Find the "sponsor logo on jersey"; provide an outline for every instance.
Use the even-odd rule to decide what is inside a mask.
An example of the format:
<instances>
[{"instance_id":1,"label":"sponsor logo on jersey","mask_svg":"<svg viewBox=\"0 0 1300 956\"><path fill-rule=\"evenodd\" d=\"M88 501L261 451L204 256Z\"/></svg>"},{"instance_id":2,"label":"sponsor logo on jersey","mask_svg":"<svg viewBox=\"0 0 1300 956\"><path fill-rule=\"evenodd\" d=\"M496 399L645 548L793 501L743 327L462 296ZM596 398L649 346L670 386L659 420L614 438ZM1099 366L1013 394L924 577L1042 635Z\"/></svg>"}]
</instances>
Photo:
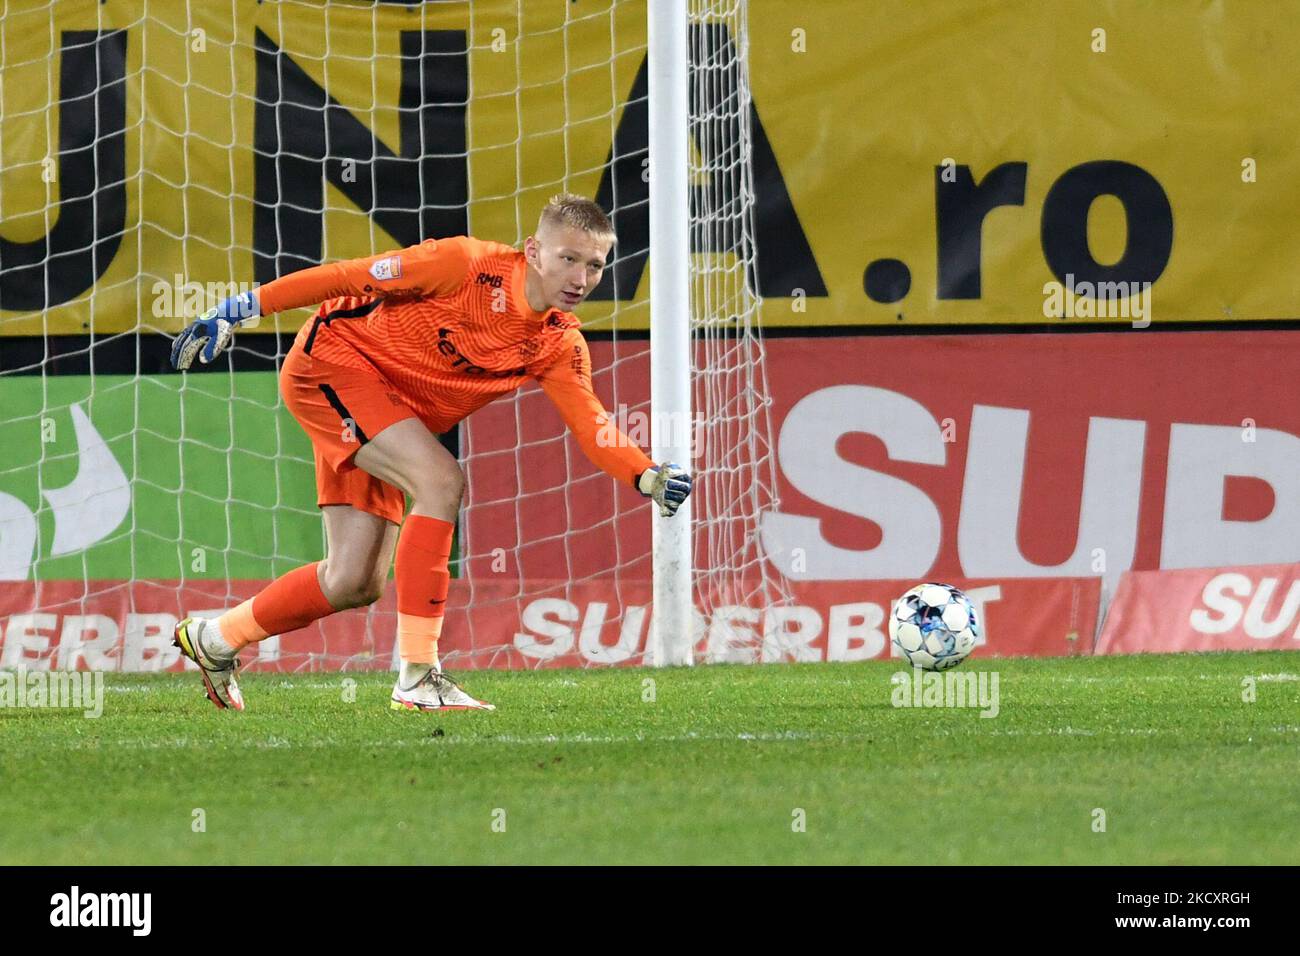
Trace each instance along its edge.
<instances>
[{"instance_id":1,"label":"sponsor logo on jersey","mask_svg":"<svg viewBox=\"0 0 1300 956\"><path fill-rule=\"evenodd\" d=\"M402 273L400 256L394 255L375 261L369 268L370 274L378 281L382 281L399 278Z\"/></svg>"},{"instance_id":2,"label":"sponsor logo on jersey","mask_svg":"<svg viewBox=\"0 0 1300 956\"><path fill-rule=\"evenodd\" d=\"M541 345L537 338L527 340L520 344L519 349L519 355L521 360L527 362L531 361L536 358L540 351Z\"/></svg>"},{"instance_id":3,"label":"sponsor logo on jersey","mask_svg":"<svg viewBox=\"0 0 1300 956\"><path fill-rule=\"evenodd\" d=\"M477 284L488 285L495 289L501 287L503 282L503 276L499 275L480 272L477 276L476 280Z\"/></svg>"},{"instance_id":4,"label":"sponsor logo on jersey","mask_svg":"<svg viewBox=\"0 0 1300 956\"><path fill-rule=\"evenodd\" d=\"M472 362L464 356L450 339L450 330L441 327L438 331L437 351L452 360L450 364L452 368L470 375L494 378L505 378L526 375L526 370L525 366L507 369L489 369Z\"/></svg>"}]
</instances>

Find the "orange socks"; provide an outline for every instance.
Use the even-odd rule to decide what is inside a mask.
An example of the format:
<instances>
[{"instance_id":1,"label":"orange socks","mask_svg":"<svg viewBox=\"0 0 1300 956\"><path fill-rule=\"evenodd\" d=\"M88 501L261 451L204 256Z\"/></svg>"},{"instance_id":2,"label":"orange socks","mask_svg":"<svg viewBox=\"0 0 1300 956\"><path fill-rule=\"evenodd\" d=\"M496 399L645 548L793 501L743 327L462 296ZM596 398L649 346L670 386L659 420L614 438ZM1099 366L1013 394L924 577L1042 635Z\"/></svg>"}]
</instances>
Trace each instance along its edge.
<instances>
[{"instance_id":1,"label":"orange socks","mask_svg":"<svg viewBox=\"0 0 1300 956\"><path fill-rule=\"evenodd\" d=\"M399 654L403 661L438 666L437 644L441 633L450 578L449 561L455 524L435 517L413 514L407 517L400 531L395 563L398 612ZM216 619L216 635L235 652L272 634L287 634L335 612L323 593L316 574L319 562L295 569L274 581L265 590Z\"/></svg>"},{"instance_id":2,"label":"orange socks","mask_svg":"<svg viewBox=\"0 0 1300 956\"><path fill-rule=\"evenodd\" d=\"M320 587L317 574L318 562L294 570L278 578L257 595L217 619L217 630L224 642L237 651L272 634L285 634L303 627L322 617L332 614L335 610L326 599Z\"/></svg>"},{"instance_id":3,"label":"orange socks","mask_svg":"<svg viewBox=\"0 0 1300 956\"><path fill-rule=\"evenodd\" d=\"M449 562L454 526L451 522L425 515L410 514L402 525L396 552L395 570L398 610L398 637L400 658L404 661L438 666L437 646L443 623L450 578Z\"/></svg>"}]
</instances>

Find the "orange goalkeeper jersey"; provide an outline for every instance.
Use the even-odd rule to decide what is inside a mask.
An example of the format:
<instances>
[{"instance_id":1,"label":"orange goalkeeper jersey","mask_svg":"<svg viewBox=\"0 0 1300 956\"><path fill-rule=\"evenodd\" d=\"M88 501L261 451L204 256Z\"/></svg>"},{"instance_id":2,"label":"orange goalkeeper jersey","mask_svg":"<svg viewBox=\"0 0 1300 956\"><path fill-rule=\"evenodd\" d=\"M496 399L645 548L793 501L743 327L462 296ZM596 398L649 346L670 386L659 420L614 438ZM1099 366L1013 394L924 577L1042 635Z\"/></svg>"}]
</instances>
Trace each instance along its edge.
<instances>
[{"instance_id":1,"label":"orange goalkeeper jersey","mask_svg":"<svg viewBox=\"0 0 1300 956\"><path fill-rule=\"evenodd\" d=\"M319 361L374 372L387 382L434 433L445 432L472 412L533 378L538 381L591 461L614 478L634 485L639 474L654 464L641 449L608 424L608 414L592 390L590 354L576 315L556 309L533 311L525 297L526 259L520 251L499 243L456 237L426 241L402 250L305 269L260 286L258 293L263 315L322 302L315 316L298 333L294 344Z\"/></svg>"}]
</instances>

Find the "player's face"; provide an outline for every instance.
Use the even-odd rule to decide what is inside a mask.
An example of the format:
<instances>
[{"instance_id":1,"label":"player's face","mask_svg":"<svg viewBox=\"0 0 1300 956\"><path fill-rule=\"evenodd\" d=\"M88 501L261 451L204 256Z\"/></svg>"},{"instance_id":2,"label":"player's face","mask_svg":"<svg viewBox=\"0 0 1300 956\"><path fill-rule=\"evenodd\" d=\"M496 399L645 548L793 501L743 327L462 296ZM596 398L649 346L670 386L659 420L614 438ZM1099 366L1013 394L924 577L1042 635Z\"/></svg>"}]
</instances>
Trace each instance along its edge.
<instances>
[{"instance_id":1,"label":"player's face","mask_svg":"<svg viewBox=\"0 0 1300 956\"><path fill-rule=\"evenodd\" d=\"M554 226L542 230L537 236L530 239L526 247L529 262L536 274L538 287L547 307L571 311L585 299L600 281L612 243L594 236L582 230L567 226Z\"/></svg>"}]
</instances>

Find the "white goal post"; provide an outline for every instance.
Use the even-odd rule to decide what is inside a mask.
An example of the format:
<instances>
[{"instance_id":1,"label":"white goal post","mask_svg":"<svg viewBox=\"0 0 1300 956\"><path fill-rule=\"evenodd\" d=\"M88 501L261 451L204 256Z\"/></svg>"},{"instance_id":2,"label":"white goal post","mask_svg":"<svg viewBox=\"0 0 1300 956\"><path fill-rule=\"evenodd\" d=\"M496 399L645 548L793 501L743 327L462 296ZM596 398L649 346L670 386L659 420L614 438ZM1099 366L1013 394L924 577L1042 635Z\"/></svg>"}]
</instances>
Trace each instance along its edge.
<instances>
[{"instance_id":1,"label":"white goal post","mask_svg":"<svg viewBox=\"0 0 1300 956\"><path fill-rule=\"evenodd\" d=\"M756 611L791 602L789 584L762 553L759 540L761 518L779 505L758 291L754 212L752 105L748 67L748 0L681 0L649 4L651 343L653 421L661 428L653 449L657 461L691 462L696 478L694 492L673 520L654 517L654 610L647 662L659 665L690 665L703 636L707 659L728 659L728 616L736 611L752 620Z\"/></svg>"},{"instance_id":2,"label":"white goal post","mask_svg":"<svg viewBox=\"0 0 1300 956\"><path fill-rule=\"evenodd\" d=\"M648 3L648 48L650 280L652 456L658 463L675 462L694 470L690 446L692 411L691 379L692 369L688 152L689 118L688 0ZM692 501L689 497L672 518L653 515L653 607L648 645L648 663L660 666L693 663L693 606Z\"/></svg>"}]
</instances>

